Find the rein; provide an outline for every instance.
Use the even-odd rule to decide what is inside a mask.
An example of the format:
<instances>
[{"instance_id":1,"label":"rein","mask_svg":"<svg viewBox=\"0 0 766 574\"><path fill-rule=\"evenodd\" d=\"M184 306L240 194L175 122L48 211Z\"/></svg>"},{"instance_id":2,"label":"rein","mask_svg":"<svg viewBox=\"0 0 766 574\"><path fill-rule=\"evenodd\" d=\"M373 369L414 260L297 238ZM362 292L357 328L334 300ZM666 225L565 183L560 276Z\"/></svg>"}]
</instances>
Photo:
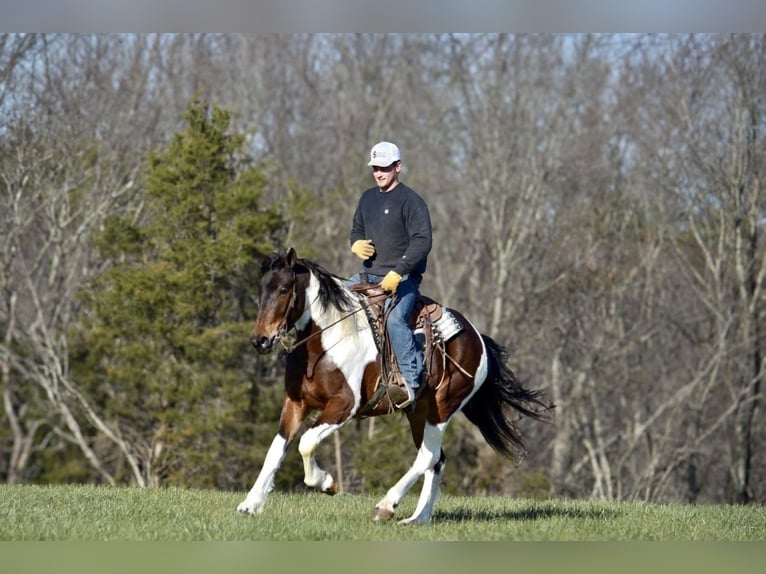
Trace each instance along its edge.
<instances>
[{"instance_id":1,"label":"rein","mask_svg":"<svg viewBox=\"0 0 766 574\"><path fill-rule=\"evenodd\" d=\"M289 354L293 351L298 347L304 344L308 341L316 336L321 334L328 329L334 326L352 316L362 310L361 307L353 311L349 312L332 323L323 328L320 329L298 341L289 346L284 346L284 348ZM281 343L281 337L280 340Z\"/></svg>"}]
</instances>

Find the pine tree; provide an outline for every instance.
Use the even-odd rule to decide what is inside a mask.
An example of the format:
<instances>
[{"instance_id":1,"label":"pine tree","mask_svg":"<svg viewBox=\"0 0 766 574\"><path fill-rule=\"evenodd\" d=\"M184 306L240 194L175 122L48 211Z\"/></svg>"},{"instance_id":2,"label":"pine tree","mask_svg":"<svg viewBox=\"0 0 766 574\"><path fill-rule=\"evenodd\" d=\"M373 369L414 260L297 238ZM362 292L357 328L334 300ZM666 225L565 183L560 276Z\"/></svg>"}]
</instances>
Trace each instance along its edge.
<instances>
[{"instance_id":1,"label":"pine tree","mask_svg":"<svg viewBox=\"0 0 766 574\"><path fill-rule=\"evenodd\" d=\"M253 455L253 426L261 415L273 420L279 413L260 412L254 374L254 357L246 342L254 318L259 254L273 251L287 228L277 209L262 205L267 181L261 167L251 164L243 153L244 136L229 133L230 113L214 105L194 100L185 111L186 130L175 135L164 151L150 153L146 167L144 212L136 224L134 215L110 217L96 244L111 264L83 296L89 314L73 338L72 368L91 396L114 421L140 461L146 483L226 487L241 486L242 476L232 476L233 461ZM126 469L122 479L130 482Z\"/></svg>"}]
</instances>

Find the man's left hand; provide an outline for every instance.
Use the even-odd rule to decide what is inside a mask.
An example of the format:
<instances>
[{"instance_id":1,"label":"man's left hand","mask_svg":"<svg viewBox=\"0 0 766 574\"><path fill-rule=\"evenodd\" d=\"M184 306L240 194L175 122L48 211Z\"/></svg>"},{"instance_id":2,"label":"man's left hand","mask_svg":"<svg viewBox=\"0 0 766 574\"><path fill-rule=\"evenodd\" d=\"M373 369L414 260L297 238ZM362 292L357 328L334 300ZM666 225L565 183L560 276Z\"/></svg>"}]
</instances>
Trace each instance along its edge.
<instances>
[{"instance_id":1,"label":"man's left hand","mask_svg":"<svg viewBox=\"0 0 766 574\"><path fill-rule=\"evenodd\" d=\"M385 291L395 293L401 280L402 280L402 276L393 270L388 272L386 276L383 279L380 284L381 288Z\"/></svg>"}]
</instances>

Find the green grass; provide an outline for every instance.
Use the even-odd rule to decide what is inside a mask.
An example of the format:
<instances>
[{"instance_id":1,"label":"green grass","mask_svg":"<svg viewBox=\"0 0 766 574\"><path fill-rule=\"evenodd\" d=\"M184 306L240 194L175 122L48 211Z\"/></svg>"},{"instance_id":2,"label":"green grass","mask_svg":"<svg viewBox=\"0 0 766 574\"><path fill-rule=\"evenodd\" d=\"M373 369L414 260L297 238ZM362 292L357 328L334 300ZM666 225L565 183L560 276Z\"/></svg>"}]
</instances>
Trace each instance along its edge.
<instances>
[{"instance_id":1,"label":"green grass","mask_svg":"<svg viewBox=\"0 0 766 574\"><path fill-rule=\"evenodd\" d=\"M501 497L443 497L437 507L431 524L419 526L372 522L369 517L378 497L341 495L332 498L318 493L294 494L272 492L263 514L257 517L238 514L235 509L245 493L168 488L149 489L84 486L1 486L0 491L0 540L9 541L459 541L766 541L766 509L762 506L706 506L512 499ZM404 518L415 509L416 496L409 494L400 505L397 518Z\"/></svg>"}]
</instances>

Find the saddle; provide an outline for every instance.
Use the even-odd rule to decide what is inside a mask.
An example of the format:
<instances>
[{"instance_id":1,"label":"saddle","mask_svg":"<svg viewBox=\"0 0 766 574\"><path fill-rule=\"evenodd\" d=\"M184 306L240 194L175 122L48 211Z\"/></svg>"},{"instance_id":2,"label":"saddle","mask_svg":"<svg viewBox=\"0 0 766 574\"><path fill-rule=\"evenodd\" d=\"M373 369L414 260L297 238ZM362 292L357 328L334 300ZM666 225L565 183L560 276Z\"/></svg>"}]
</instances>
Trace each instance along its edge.
<instances>
[{"instance_id":1,"label":"saddle","mask_svg":"<svg viewBox=\"0 0 766 574\"><path fill-rule=\"evenodd\" d=\"M386 325L388 314L385 303L390 296L378 284L368 283L359 283L351 286L350 290L357 295L368 319L379 354L380 374L373 397L359 410L359 415L363 416L374 409L380 402L384 395L388 395L390 405L400 404L407 396L404 381L387 334ZM445 343L461 331L464 327L447 308L430 298L420 295L408 320L408 324L413 331L418 348L423 354L424 370L428 378L433 372L434 350L440 350L442 361L446 361Z\"/></svg>"}]
</instances>

